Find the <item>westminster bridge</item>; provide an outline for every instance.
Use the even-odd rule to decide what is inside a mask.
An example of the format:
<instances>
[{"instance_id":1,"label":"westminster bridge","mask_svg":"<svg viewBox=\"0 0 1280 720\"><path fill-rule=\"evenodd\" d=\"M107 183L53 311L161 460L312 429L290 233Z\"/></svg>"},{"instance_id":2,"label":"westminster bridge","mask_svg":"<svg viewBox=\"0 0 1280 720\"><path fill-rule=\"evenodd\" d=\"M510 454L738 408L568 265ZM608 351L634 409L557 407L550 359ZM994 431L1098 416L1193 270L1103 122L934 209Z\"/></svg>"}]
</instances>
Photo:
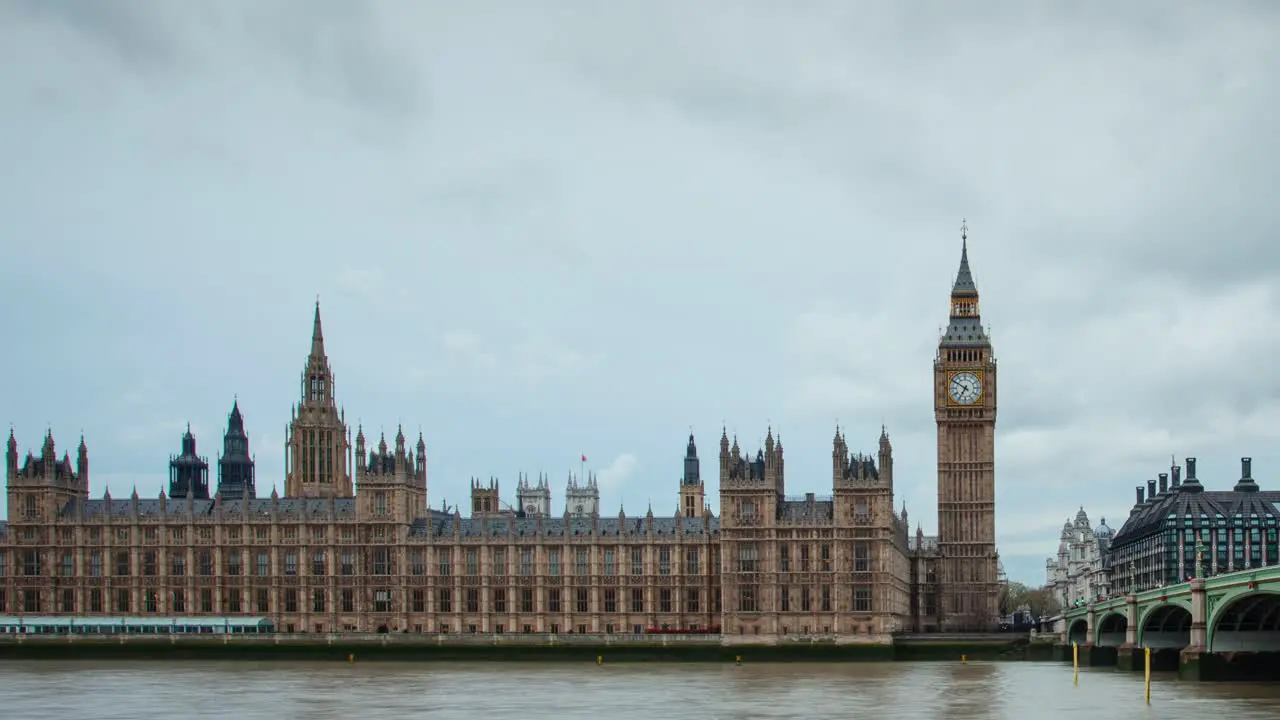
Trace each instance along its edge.
<instances>
[{"instance_id":1,"label":"westminster bridge","mask_svg":"<svg viewBox=\"0 0 1280 720\"><path fill-rule=\"evenodd\" d=\"M1280 565L1217 575L1103 600L1065 610L1060 657L1071 661L1075 645L1081 665L1104 666L1113 664L1124 670L1143 670L1145 649L1150 648L1154 670L1177 670L1183 678L1205 680L1280 679Z\"/></svg>"}]
</instances>

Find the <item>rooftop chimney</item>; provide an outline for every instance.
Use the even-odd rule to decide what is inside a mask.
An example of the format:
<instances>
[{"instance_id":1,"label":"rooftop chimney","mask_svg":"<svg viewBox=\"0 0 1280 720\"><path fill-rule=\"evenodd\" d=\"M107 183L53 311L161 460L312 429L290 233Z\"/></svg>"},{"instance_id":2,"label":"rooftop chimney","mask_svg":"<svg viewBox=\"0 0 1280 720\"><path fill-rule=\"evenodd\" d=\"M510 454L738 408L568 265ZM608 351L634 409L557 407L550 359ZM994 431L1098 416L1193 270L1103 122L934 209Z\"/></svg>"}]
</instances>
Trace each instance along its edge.
<instances>
[{"instance_id":1,"label":"rooftop chimney","mask_svg":"<svg viewBox=\"0 0 1280 720\"><path fill-rule=\"evenodd\" d=\"M1251 476L1251 458L1244 456L1241 460L1241 477L1233 489L1236 492L1257 492L1260 488Z\"/></svg>"},{"instance_id":2,"label":"rooftop chimney","mask_svg":"<svg viewBox=\"0 0 1280 720\"><path fill-rule=\"evenodd\" d=\"M1160 473L1158 476L1159 493L1162 495L1166 495L1169 489L1168 482L1168 473Z\"/></svg>"},{"instance_id":3,"label":"rooftop chimney","mask_svg":"<svg viewBox=\"0 0 1280 720\"><path fill-rule=\"evenodd\" d=\"M1171 488L1176 489L1178 488L1181 482L1181 467L1174 464L1171 468L1172 473L1171 484Z\"/></svg>"},{"instance_id":4,"label":"rooftop chimney","mask_svg":"<svg viewBox=\"0 0 1280 720\"><path fill-rule=\"evenodd\" d=\"M1155 501L1157 490L1157 482L1155 479L1147 480L1147 499L1149 503L1153 503Z\"/></svg>"},{"instance_id":5,"label":"rooftop chimney","mask_svg":"<svg viewBox=\"0 0 1280 720\"><path fill-rule=\"evenodd\" d=\"M1136 502L1135 509L1140 506L1144 503L1144 487L1140 485L1136 487Z\"/></svg>"},{"instance_id":6,"label":"rooftop chimney","mask_svg":"<svg viewBox=\"0 0 1280 720\"><path fill-rule=\"evenodd\" d=\"M1196 458L1192 457L1188 457L1185 461L1187 470L1187 477L1181 485L1182 491L1187 492L1198 492L1203 491L1203 487L1200 483L1196 476Z\"/></svg>"}]
</instances>

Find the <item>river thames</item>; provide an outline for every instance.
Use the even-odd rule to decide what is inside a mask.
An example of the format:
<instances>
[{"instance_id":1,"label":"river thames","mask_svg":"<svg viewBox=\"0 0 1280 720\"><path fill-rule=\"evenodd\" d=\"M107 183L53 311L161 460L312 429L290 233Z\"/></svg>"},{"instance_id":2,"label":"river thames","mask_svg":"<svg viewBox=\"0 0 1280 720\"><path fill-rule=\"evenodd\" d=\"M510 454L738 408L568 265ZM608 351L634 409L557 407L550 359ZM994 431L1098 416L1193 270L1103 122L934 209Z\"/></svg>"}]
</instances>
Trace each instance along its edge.
<instances>
[{"instance_id":1,"label":"river thames","mask_svg":"<svg viewBox=\"0 0 1280 720\"><path fill-rule=\"evenodd\" d=\"M713 665L709 664L417 664L409 663L299 664L244 662L128 662L8 661L0 663L0 714L5 720L199 718L343 719L360 718L504 719L577 718L692 720L697 719L951 718L1038 719L1078 716L1203 720L1214 715L1239 720L1280 717L1280 685L1181 683L1171 676L1156 676L1151 706L1143 705L1141 674L1121 674L1109 669L1081 670L1078 685L1073 685L1071 668L1057 663L898 663Z\"/></svg>"}]
</instances>

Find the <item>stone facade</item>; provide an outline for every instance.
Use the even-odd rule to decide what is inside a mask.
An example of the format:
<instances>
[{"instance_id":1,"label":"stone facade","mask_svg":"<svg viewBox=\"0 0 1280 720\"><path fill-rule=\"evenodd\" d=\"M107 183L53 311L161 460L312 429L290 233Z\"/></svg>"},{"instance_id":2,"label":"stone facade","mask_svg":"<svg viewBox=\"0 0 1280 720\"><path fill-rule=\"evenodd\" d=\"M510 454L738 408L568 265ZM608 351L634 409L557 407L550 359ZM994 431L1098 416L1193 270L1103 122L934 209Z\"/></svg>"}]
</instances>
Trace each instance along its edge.
<instances>
[{"instance_id":1,"label":"stone facade","mask_svg":"<svg viewBox=\"0 0 1280 720\"><path fill-rule=\"evenodd\" d=\"M1051 589L1059 607L1066 608L1081 600L1090 601L1111 596L1110 575L1106 557L1113 532L1104 519L1096 529L1091 528L1089 518L1082 506L1073 521L1069 519L1063 525L1057 556L1046 560L1046 587Z\"/></svg>"},{"instance_id":2,"label":"stone facade","mask_svg":"<svg viewBox=\"0 0 1280 720\"><path fill-rule=\"evenodd\" d=\"M209 469L188 433L173 477L183 496L90 498L88 451L82 438L76 460L57 456L52 435L21 465L12 431L6 454L8 523L0 523L0 612L28 615L243 615L267 617L283 632L618 633L663 629L723 632L725 642L756 643L824 635L843 642L884 642L897 631L977 627L996 606L992 451L995 367L988 342L972 343L978 314L965 249L953 301L952 331L942 341L935 364L939 443L940 537L909 536L906 510L895 511L892 445L883 427L875 454L852 453L839 428L833 440L830 496L786 494L783 445L770 429L754 459L723 431L719 445L719 518L707 507L694 437L689 437L674 514L603 517L595 477L569 478L563 515L552 516L549 478L517 479L515 507L504 504L497 480L472 480L469 518L456 508L429 509L426 446L421 434L411 449L402 431L370 448L360 427L353 441L336 397L317 305L310 349L286 441L285 495L258 499L238 402L230 421L225 455L239 465L212 499L198 496ZM985 385L975 399L945 400L948 387L961 372L980 373Z\"/></svg>"}]
</instances>

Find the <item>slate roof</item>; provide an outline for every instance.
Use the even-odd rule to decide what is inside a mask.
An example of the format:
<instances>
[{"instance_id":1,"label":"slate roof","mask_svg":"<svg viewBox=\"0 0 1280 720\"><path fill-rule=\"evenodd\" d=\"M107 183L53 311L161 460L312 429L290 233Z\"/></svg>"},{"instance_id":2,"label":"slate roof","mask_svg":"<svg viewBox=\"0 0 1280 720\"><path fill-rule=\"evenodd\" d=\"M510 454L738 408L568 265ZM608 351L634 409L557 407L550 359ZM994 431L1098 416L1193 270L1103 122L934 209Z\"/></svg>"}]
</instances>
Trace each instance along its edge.
<instances>
[{"instance_id":1,"label":"slate roof","mask_svg":"<svg viewBox=\"0 0 1280 720\"><path fill-rule=\"evenodd\" d=\"M461 537L504 537L510 534L517 536L533 536L538 534L540 521L542 536L557 537L590 536L592 532L593 518L536 518L507 516L492 518L460 518L450 515L438 515L431 518L422 518L415 521L410 528L410 537L441 537L454 535L454 523L460 523L459 529ZM634 537L647 535L647 517L629 517L622 519L615 517L602 517L598 519L600 536ZM694 535L703 533L704 529L712 535L719 534L719 519L714 517L704 527L704 518L680 518L679 535ZM654 517L652 521L654 536L677 536L677 517Z\"/></svg>"},{"instance_id":2,"label":"slate roof","mask_svg":"<svg viewBox=\"0 0 1280 720\"><path fill-rule=\"evenodd\" d=\"M68 502L59 513L64 517L75 517L79 511L78 505L83 504L83 515L87 521L101 517L122 518L132 517L132 506L136 503L140 517L159 517L162 513L160 499L79 499ZM279 518L300 520L328 518L331 506L336 518L342 520L355 518L355 500L351 498L330 500L323 499L280 498L276 503ZM215 500L166 499L163 511L170 518L191 517L213 517ZM222 503L221 512L223 518L256 517L270 518L273 501L269 498L250 499L244 506L238 501Z\"/></svg>"},{"instance_id":3,"label":"slate roof","mask_svg":"<svg viewBox=\"0 0 1280 720\"><path fill-rule=\"evenodd\" d=\"M967 346L976 347L988 345L989 341L979 317L964 316L966 317L951 317L942 340L946 346Z\"/></svg>"},{"instance_id":4,"label":"slate roof","mask_svg":"<svg viewBox=\"0 0 1280 720\"><path fill-rule=\"evenodd\" d=\"M798 500L788 500L778 503L777 510L778 519L794 522L811 522L818 523L829 522L834 519L834 500L826 499L805 498Z\"/></svg>"},{"instance_id":5,"label":"slate roof","mask_svg":"<svg viewBox=\"0 0 1280 720\"><path fill-rule=\"evenodd\" d=\"M962 246L962 256L956 280L953 286L952 297L960 297L977 296L978 292L971 272L967 255L967 231Z\"/></svg>"},{"instance_id":6,"label":"slate roof","mask_svg":"<svg viewBox=\"0 0 1280 720\"><path fill-rule=\"evenodd\" d=\"M912 551L936 551L938 548L938 536L908 535L908 549Z\"/></svg>"},{"instance_id":7,"label":"slate roof","mask_svg":"<svg viewBox=\"0 0 1280 720\"><path fill-rule=\"evenodd\" d=\"M942 339L944 345L954 347L985 347L989 342L979 316L971 316L951 317ZM958 272L951 294L952 298L977 298L978 292L970 269L967 253L967 238L962 245L962 255Z\"/></svg>"},{"instance_id":8,"label":"slate roof","mask_svg":"<svg viewBox=\"0 0 1280 720\"><path fill-rule=\"evenodd\" d=\"M448 511L430 510L427 517L419 518L410 525L410 537L453 536L456 522L462 537L537 536L540 521L542 535L556 537L591 536L594 519L554 517L543 518L506 516L487 518L461 518ZM79 504L83 504L83 517L90 521L104 517L131 519L135 502L140 517L160 517L162 502L158 499L90 499L70 501L60 512L61 517L76 517ZM315 499L282 498L277 500L277 517L281 520L323 520L329 517L331 507L337 520L356 519L355 498ZM602 517L598 519L600 536L645 536L647 532L647 517ZM164 511L168 518L214 518L214 500L166 500ZM270 518L273 500L269 499L251 499L243 507L239 501L222 503L221 513L223 518L248 517ZM707 531L714 535L719 533L719 518L711 517L709 523L698 517L680 519L679 534L692 535ZM677 517L654 517L652 521L654 535L676 536L677 532ZM6 527L0 522L0 533Z\"/></svg>"},{"instance_id":9,"label":"slate roof","mask_svg":"<svg viewBox=\"0 0 1280 720\"><path fill-rule=\"evenodd\" d=\"M1193 528L1205 527L1217 520L1228 520L1238 515L1244 518L1280 518L1280 491L1259 491L1246 468L1243 480L1231 491L1207 491L1194 475L1194 470L1190 471L1187 481L1179 483L1175 471L1175 484L1134 506L1128 519L1114 534L1110 542L1111 549L1159 533L1172 515L1180 529L1185 527L1183 520L1189 517L1193 519Z\"/></svg>"}]
</instances>

